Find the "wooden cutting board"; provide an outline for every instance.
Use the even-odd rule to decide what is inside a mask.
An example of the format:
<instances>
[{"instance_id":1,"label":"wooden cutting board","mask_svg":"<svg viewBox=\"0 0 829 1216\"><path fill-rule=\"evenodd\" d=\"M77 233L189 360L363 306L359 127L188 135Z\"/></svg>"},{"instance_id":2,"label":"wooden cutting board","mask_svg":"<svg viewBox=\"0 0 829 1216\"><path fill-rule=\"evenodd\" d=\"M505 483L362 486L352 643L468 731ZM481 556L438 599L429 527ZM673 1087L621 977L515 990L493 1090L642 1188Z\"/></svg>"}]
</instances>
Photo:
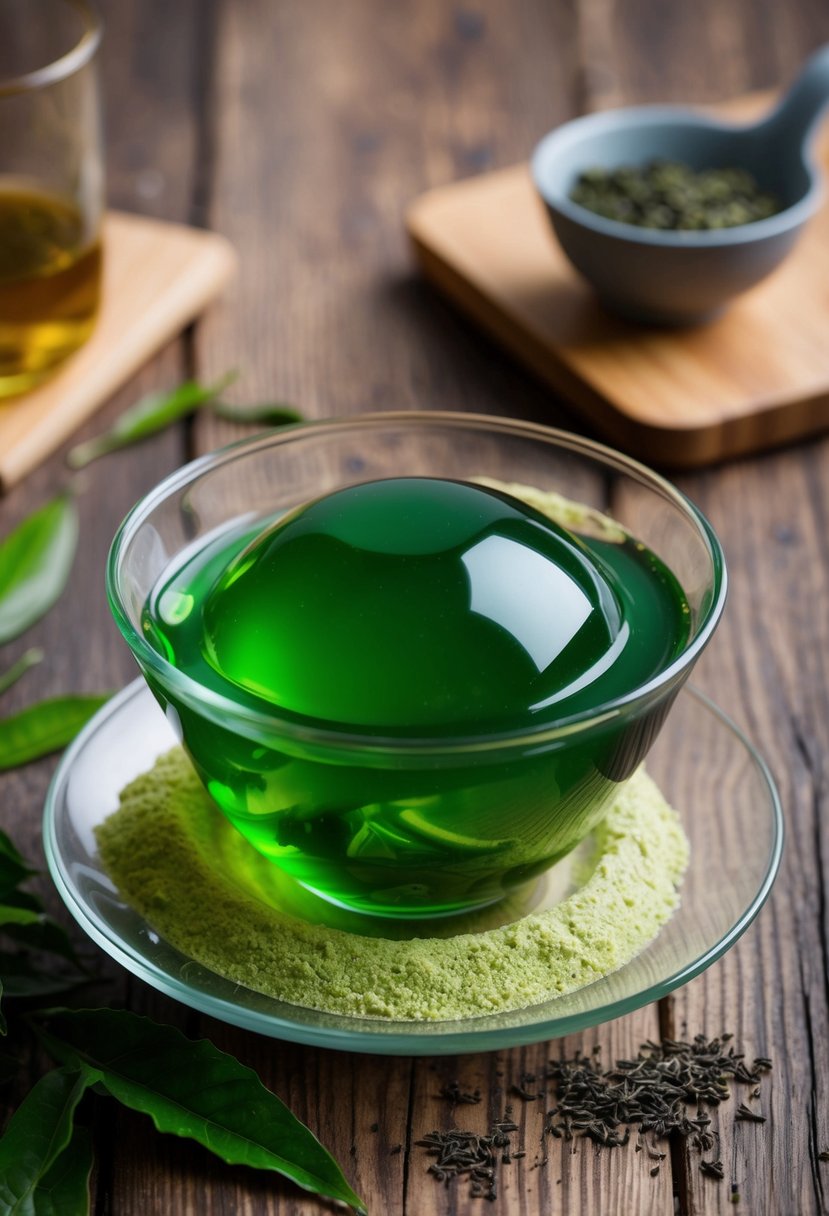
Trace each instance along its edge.
<instances>
[{"instance_id":1,"label":"wooden cutting board","mask_svg":"<svg viewBox=\"0 0 829 1216\"><path fill-rule=\"evenodd\" d=\"M104 273L101 312L90 340L49 380L26 395L0 402L0 491L5 491L55 449L150 356L194 318L225 285L235 267L235 254L229 243L220 235L180 225L121 213L109 213L104 224Z\"/></svg>"},{"instance_id":2,"label":"wooden cutting board","mask_svg":"<svg viewBox=\"0 0 829 1216\"><path fill-rule=\"evenodd\" d=\"M715 322L689 330L670 330L637 326L607 314L560 249L533 186L526 164L430 191L415 202L406 219L415 254L426 276L463 310L581 411L609 441L646 461L679 468L700 466L804 437L829 427L829 206L813 219L789 259L769 278L736 301ZM724 111L741 117L758 108L757 99L741 101ZM820 147L821 161L829 166L829 137Z\"/></svg>"}]
</instances>

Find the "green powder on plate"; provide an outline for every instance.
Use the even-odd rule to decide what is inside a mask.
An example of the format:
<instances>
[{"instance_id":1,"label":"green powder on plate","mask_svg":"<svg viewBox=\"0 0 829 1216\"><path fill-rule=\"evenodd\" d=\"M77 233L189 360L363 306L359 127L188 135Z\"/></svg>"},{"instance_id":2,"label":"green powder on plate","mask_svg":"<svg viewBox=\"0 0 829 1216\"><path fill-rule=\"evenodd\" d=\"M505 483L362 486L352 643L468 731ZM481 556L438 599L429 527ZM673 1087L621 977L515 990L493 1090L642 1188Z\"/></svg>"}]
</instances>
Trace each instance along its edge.
<instances>
[{"instance_id":1,"label":"green powder on plate","mask_svg":"<svg viewBox=\"0 0 829 1216\"><path fill-rule=\"evenodd\" d=\"M516 901L513 921L491 926L511 911L505 900L488 913L418 926L419 936L394 939L406 926L368 923L357 915L322 906L251 848L214 807L181 749L176 747L122 792L120 808L96 829L101 860L124 900L177 950L229 980L279 1000L332 1013L399 1020L444 1020L496 1013L532 1006L591 983L630 962L656 935L678 905L678 887L688 861L689 847L678 816L641 768L620 790L604 821L581 850L570 891L556 905L524 914Z\"/></svg>"}]
</instances>

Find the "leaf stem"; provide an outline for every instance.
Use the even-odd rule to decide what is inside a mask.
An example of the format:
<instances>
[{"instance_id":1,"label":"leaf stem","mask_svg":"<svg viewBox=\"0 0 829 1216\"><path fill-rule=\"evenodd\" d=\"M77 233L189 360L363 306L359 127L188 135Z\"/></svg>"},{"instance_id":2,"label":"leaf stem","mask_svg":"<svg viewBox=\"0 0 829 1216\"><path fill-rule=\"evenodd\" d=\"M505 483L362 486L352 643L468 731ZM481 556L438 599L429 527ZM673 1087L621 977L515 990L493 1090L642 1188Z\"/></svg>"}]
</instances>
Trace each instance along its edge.
<instances>
[{"instance_id":1,"label":"leaf stem","mask_svg":"<svg viewBox=\"0 0 829 1216\"><path fill-rule=\"evenodd\" d=\"M4 693L14 684L30 669L43 661L45 655L43 649L32 647L25 651L17 661L4 673L0 675L0 694Z\"/></svg>"}]
</instances>

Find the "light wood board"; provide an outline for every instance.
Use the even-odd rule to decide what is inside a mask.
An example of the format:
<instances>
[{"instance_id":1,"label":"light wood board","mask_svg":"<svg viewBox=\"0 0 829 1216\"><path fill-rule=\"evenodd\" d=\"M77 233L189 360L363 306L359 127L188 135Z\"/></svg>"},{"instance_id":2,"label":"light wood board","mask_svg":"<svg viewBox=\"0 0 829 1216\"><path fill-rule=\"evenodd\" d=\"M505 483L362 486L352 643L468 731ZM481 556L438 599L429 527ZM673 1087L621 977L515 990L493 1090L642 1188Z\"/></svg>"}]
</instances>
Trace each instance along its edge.
<instances>
[{"instance_id":1,"label":"light wood board","mask_svg":"<svg viewBox=\"0 0 829 1216\"><path fill-rule=\"evenodd\" d=\"M56 448L149 357L193 319L224 286L233 271L236 259L231 244L219 235L181 225L120 213L109 213L104 224L104 272L101 311L91 338L50 380L25 395L0 402L0 491L6 491Z\"/></svg>"},{"instance_id":2,"label":"light wood board","mask_svg":"<svg viewBox=\"0 0 829 1216\"><path fill-rule=\"evenodd\" d=\"M813 218L791 255L773 275L737 300L716 320L700 327L678 330L640 327L609 315L598 303L588 284L575 272L556 241L525 164L430 191L411 206L407 220L415 254L425 274L463 310L581 411L607 439L645 460L680 467L700 466L809 435L829 427L829 206ZM821 162L829 163L829 140L821 145Z\"/></svg>"}]
</instances>

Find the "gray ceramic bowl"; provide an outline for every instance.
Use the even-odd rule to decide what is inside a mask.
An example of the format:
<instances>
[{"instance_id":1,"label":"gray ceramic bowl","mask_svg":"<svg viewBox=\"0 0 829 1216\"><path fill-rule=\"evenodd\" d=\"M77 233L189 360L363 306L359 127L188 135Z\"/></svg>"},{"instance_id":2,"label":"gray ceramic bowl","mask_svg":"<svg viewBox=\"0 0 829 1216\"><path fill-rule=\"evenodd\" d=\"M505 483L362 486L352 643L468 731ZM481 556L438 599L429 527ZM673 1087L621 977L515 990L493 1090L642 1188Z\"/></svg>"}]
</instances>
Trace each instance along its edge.
<instances>
[{"instance_id":1,"label":"gray ceramic bowl","mask_svg":"<svg viewBox=\"0 0 829 1216\"><path fill-rule=\"evenodd\" d=\"M810 150L818 121L829 100L829 44L814 54L780 104L759 122L748 126L725 123L677 106L643 106L593 114L566 123L543 138L531 157L533 178L564 251L609 308L629 318L647 323L683 325L702 321L716 314L731 298L755 285L779 265L822 200L821 182ZM769 218L727 229L701 231L653 230L608 220L571 201L568 196L580 173L589 168L642 164L656 158L683 162L695 169L730 166L748 169L763 189L779 198L783 209Z\"/></svg>"}]
</instances>

